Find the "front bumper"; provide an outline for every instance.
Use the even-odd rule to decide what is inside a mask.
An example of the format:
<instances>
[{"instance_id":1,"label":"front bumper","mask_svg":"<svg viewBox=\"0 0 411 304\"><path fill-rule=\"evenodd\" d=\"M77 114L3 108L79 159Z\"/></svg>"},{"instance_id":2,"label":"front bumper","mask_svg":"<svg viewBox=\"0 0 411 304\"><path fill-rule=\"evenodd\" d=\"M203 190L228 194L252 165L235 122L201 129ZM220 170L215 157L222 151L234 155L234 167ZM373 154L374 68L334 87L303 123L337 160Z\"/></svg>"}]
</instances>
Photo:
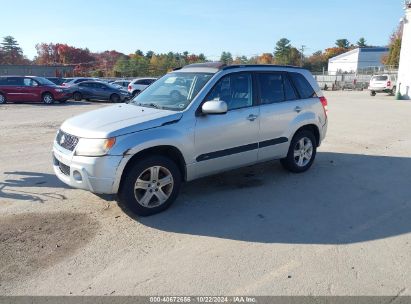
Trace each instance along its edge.
<instances>
[{"instance_id":1,"label":"front bumper","mask_svg":"<svg viewBox=\"0 0 411 304\"><path fill-rule=\"evenodd\" d=\"M82 189L101 194L111 194L116 193L116 173L122 158L121 156L113 156L91 157L77 156L73 155L73 152L66 150L55 143L53 149L53 166L55 174L61 181L70 186L75 188Z\"/></svg>"},{"instance_id":2,"label":"front bumper","mask_svg":"<svg viewBox=\"0 0 411 304\"><path fill-rule=\"evenodd\" d=\"M56 92L53 94L54 100L59 101L65 101L69 99L71 99L72 95L73 94L68 91L65 91L61 92Z\"/></svg>"}]
</instances>

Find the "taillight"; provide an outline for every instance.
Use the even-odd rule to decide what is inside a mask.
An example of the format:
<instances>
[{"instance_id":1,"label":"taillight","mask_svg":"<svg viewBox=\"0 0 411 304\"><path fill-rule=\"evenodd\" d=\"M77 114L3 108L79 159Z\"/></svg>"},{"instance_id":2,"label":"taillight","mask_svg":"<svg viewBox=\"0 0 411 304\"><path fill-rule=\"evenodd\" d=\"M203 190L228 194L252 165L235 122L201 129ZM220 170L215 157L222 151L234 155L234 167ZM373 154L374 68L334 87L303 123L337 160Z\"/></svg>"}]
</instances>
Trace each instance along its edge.
<instances>
[{"instance_id":1,"label":"taillight","mask_svg":"<svg viewBox=\"0 0 411 304\"><path fill-rule=\"evenodd\" d=\"M128 90L131 90L132 88L132 86L130 85L128 85Z\"/></svg>"},{"instance_id":2,"label":"taillight","mask_svg":"<svg viewBox=\"0 0 411 304\"><path fill-rule=\"evenodd\" d=\"M387 87L390 87L391 85L391 81L387 81Z\"/></svg>"},{"instance_id":3,"label":"taillight","mask_svg":"<svg viewBox=\"0 0 411 304\"><path fill-rule=\"evenodd\" d=\"M328 103L327 99L323 96L324 97L320 97L320 101L323 107L325 115L327 118L328 110Z\"/></svg>"}]
</instances>

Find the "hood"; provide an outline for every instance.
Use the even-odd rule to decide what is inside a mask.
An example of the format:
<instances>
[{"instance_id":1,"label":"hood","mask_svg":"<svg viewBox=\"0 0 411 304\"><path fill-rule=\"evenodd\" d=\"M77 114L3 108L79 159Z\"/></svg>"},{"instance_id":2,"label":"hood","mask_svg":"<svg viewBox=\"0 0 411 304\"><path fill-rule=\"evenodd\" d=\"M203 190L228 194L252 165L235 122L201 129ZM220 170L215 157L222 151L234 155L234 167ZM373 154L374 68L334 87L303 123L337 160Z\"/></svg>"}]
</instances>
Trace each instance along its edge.
<instances>
[{"instance_id":1,"label":"hood","mask_svg":"<svg viewBox=\"0 0 411 304\"><path fill-rule=\"evenodd\" d=\"M81 138L104 138L113 137L161 126L162 124L181 119L183 114L179 112L145 107L141 107L130 104L118 104L91 111L74 117L67 120L62 124L61 129L65 132Z\"/></svg>"}]
</instances>

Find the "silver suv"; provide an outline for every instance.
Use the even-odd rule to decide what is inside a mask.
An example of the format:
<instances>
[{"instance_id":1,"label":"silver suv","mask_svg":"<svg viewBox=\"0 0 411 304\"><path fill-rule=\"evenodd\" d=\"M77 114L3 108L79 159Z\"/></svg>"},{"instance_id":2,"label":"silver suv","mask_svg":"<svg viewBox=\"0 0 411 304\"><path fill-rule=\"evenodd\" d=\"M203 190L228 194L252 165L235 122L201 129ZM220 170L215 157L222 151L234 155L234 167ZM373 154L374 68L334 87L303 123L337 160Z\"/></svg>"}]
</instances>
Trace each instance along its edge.
<instances>
[{"instance_id":1,"label":"silver suv","mask_svg":"<svg viewBox=\"0 0 411 304\"><path fill-rule=\"evenodd\" d=\"M224 171L280 158L284 168L300 174L310 168L316 156L316 150L325 136L327 128L327 101L310 73L301 68L267 65L240 65L226 66L215 63L189 65L167 74L155 82L129 103L106 107L71 118L63 123L55 138L53 152L54 170L59 179L71 186L102 194L118 194L120 205L138 215L145 216L165 210L177 197L181 183ZM171 94L173 85L180 94Z\"/></svg>"}]
</instances>

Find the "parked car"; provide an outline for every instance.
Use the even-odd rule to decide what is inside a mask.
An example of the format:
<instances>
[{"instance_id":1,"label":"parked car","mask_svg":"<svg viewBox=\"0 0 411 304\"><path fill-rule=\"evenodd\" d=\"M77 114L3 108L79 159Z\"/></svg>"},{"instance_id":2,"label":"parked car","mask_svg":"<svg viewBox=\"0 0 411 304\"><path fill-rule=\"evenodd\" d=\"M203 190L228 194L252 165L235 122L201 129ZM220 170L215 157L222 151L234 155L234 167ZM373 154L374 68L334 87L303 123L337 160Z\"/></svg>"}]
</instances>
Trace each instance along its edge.
<instances>
[{"instance_id":1,"label":"parked car","mask_svg":"<svg viewBox=\"0 0 411 304\"><path fill-rule=\"evenodd\" d=\"M114 80L116 81L108 82L114 85L118 85L127 89L128 89L128 87L131 82L130 80Z\"/></svg>"},{"instance_id":2,"label":"parked car","mask_svg":"<svg viewBox=\"0 0 411 304\"><path fill-rule=\"evenodd\" d=\"M371 78L369 86L370 96L374 96L378 93L388 93L393 96L394 94L395 96L396 88L396 80L397 80L395 75L383 74L381 75L375 75Z\"/></svg>"},{"instance_id":3,"label":"parked car","mask_svg":"<svg viewBox=\"0 0 411 304\"><path fill-rule=\"evenodd\" d=\"M176 199L182 182L240 167L279 158L284 167L292 172L300 173L309 169L314 161L317 148L325 137L327 129L327 101L310 72L302 68L268 65L230 66L208 63L191 65L165 75L137 96L129 103L103 108L68 119L62 124L54 142L54 170L59 179L71 186L97 193L118 193L120 205L141 216L146 216L165 210ZM180 85L188 85L188 94L177 97L162 93L174 91L169 89L170 83L177 90Z\"/></svg>"},{"instance_id":4,"label":"parked car","mask_svg":"<svg viewBox=\"0 0 411 304\"><path fill-rule=\"evenodd\" d=\"M94 78L77 77L75 78L66 78L64 82L63 81L62 86L69 87L76 84L86 81L98 81L98 79Z\"/></svg>"},{"instance_id":5,"label":"parked car","mask_svg":"<svg viewBox=\"0 0 411 304\"><path fill-rule=\"evenodd\" d=\"M114 103L123 102L131 98L131 96L126 89L111 85L111 84L99 81L84 81L70 87L70 91L72 94L74 100L79 101L83 99L90 100L100 100L109 101Z\"/></svg>"},{"instance_id":6,"label":"parked car","mask_svg":"<svg viewBox=\"0 0 411 304\"><path fill-rule=\"evenodd\" d=\"M2 76L0 79L0 104L3 104L7 102L42 102L46 104L51 104L55 101L64 102L68 100L71 96L70 92L64 88L55 84L43 77L29 76Z\"/></svg>"},{"instance_id":7,"label":"parked car","mask_svg":"<svg viewBox=\"0 0 411 304\"><path fill-rule=\"evenodd\" d=\"M134 79L128 86L128 90L129 92L133 97L141 92L154 82L156 81L156 78L137 78L139 79Z\"/></svg>"},{"instance_id":8,"label":"parked car","mask_svg":"<svg viewBox=\"0 0 411 304\"><path fill-rule=\"evenodd\" d=\"M58 77L47 77L45 78L57 85L61 86L66 80L66 79Z\"/></svg>"}]
</instances>

